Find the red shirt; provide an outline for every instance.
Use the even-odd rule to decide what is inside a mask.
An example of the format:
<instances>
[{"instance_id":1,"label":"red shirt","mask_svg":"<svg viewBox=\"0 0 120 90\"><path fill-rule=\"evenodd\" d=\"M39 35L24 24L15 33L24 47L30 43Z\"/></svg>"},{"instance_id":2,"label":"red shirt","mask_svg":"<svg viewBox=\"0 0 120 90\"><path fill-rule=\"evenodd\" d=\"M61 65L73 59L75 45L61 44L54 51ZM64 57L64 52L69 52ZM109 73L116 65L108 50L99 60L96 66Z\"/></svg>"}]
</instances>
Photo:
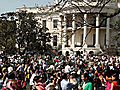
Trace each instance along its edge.
<instances>
[{"instance_id":1,"label":"red shirt","mask_svg":"<svg viewBox=\"0 0 120 90\"><path fill-rule=\"evenodd\" d=\"M112 82L114 86L113 85L114 90L118 90L116 86L117 85L117 81L114 81Z\"/></svg>"}]
</instances>

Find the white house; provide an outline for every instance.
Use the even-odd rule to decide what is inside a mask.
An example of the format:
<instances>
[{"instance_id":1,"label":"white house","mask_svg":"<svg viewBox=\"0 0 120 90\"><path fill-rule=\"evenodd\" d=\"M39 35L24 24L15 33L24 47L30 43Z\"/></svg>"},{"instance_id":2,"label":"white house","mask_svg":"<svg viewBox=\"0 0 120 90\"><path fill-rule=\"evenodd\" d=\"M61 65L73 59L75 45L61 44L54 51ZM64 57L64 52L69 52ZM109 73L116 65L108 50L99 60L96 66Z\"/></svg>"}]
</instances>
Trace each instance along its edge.
<instances>
[{"instance_id":1,"label":"white house","mask_svg":"<svg viewBox=\"0 0 120 90\"><path fill-rule=\"evenodd\" d=\"M26 10L27 12L31 12L36 13L36 19L38 19L41 24L41 26L45 26L50 30L48 31L52 34L53 38L50 44L54 47L52 48L57 48L59 53L61 50L63 54L67 53L71 54L69 55L82 53L87 54L91 51L95 52L93 53L98 53L101 51L102 53L102 48L104 48L106 46L114 45L111 40L110 24L113 23L119 19L119 15L116 16L112 18L109 18L109 17L102 23L100 28L92 28L92 30L90 32L91 26L89 25L95 26L99 26L99 25L104 17L106 15L107 15L111 14L115 12L115 9L119 8L119 4L112 1L105 5L105 7L100 11L101 8L103 4L99 4L102 5L96 8L92 9L91 8L91 7L87 5L87 1L85 0L72 0L64 5L64 4L66 0L63 0L60 5L59 5L54 8L52 7L59 3L60 0L54 0L54 5L48 6L44 6L26 7L25 5L21 8L17 8L16 11ZM88 4L94 6L97 4L97 0L91 0L91 3ZM74 5L74 4L78 6L79 6L80 10L75 6ZM73 2L76 1L78 2Z\"/></svg>"}]
</instances>

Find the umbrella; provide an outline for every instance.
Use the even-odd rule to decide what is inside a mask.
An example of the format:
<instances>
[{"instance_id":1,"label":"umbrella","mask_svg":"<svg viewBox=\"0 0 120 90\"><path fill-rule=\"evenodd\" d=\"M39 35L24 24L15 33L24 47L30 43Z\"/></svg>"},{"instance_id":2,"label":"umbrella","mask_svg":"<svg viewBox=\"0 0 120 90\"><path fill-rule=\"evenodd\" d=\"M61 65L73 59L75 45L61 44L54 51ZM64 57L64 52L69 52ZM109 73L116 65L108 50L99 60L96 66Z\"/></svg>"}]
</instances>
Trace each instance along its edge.
<instances>
[{"instance_id":1,"label":"umbrella","mask_svg":"<svg viewBox=\"0 0 120 90\"><path fill-rule=\"evenodd\" d=\"M28 51L27 54L33 54L37 52L34 51Z\"/></svg>"}]
</instances>

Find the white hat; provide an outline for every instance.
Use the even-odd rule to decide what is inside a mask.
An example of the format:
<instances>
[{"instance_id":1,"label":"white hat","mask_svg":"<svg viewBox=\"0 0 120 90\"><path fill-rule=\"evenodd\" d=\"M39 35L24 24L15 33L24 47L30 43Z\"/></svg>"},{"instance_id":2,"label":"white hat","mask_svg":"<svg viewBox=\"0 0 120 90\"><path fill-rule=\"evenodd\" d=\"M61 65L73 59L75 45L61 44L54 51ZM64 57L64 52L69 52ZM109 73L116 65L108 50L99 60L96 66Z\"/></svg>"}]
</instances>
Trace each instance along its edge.
<instances>
[{"instance_id":1,"label":"white hat","mask_svg":"<svg viewBox=\"0 0 120 90\"><path fill-rule=\"evenodd\" d=\"M8 73L11 73L13 71L13 67L8 67Z\"/></svg>"},{"instance_id":2,"label":"white hat","mask_svg":"<svg viewBox=\"0 0 120 90\"><path fill-rule=\"evenodd\" d=\"M71 74L75 74L77 72L74 71L72 72L71 73Z\"/></svg>"}]
</instances>

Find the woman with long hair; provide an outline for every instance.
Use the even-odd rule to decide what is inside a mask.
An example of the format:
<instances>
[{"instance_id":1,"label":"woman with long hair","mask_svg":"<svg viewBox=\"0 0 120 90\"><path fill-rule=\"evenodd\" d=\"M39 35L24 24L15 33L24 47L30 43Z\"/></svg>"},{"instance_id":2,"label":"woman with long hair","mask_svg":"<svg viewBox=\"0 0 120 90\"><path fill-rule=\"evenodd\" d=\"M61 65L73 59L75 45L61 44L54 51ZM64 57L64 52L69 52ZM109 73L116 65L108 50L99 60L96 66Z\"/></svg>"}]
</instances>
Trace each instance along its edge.
<instances>
[{"instance_id":1,"label":"woman with long hair","mask_svg":"<svg viewBox=\"0 0 120 90\"><path fill-rule=\"evenodd\" d=\"M93 90L93 86L91 82L89 81L89 77L88 73L85 73L81 75L82 82L81 86L82 84L81 88L78 89L82 90Z\"/></svg>"},{"instance_id":2,"label":"woman with long hair","mask_svg":"<svg viewBox=\"0 0 120 90\"><path fill-rule=\"evenodd\" d=\"M117 86L116 88L117 82L117 74L115 72L112 76L112 81L111 86L111 90L117 90Z\"/></svg>"}]
</instances>

